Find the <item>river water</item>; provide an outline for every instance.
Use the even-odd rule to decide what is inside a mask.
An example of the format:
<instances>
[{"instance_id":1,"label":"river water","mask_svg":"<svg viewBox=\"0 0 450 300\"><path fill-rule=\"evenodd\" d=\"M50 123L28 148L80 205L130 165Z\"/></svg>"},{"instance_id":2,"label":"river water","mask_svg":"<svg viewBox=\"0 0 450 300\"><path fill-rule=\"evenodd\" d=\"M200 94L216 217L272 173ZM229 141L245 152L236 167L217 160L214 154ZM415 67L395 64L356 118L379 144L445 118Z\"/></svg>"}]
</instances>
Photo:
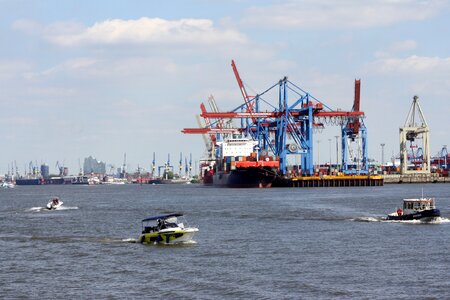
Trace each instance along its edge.
<instances>
[{"instance_id":1,"label":"river water","mask_svg":"<svg viewBox=\"0 0 450 300\"><path fill-rule=\"evenodd\" d=\"M18 187L0 190L0 292L3 298L27 298L125 299L141 298L198 299L349 299L409 299L413 298L450 299L450 184L415 184L378 187L335 188L232 189L205 187L197 185L47 186ZM190 225L197 226L200 230L194 239L196 243L178 246L143 245L135 242L141 231L140 219L169 212L184 212ZM382 222L382 217L400 207L403 198L416 198L421 196L422 188L425 196L435 197L444 218L432 224L417 222ZM64 202L63 207L55 211L40 210L52 196L59 196Z\"/></svg>"}]
</instances>

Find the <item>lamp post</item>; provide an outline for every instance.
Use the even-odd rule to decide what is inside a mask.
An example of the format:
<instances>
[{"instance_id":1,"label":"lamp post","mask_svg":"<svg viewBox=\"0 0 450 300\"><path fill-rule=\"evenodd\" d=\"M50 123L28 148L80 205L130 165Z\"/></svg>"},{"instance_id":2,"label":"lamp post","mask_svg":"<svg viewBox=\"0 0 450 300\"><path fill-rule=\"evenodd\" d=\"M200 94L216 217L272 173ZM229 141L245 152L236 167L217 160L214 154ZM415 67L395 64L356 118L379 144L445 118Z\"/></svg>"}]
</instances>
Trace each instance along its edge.
<instances>
[{"instance_id":1,"label":"lamp post","mask_svg":"<svg viewBox=\"0 0 450 300\"><path fill-rule=\"evenodd\" d=\"M382 143L380 144L381 148L381 165L385 164L384 163L384 149L385 143Z\"/></svg>"}]
</instances>

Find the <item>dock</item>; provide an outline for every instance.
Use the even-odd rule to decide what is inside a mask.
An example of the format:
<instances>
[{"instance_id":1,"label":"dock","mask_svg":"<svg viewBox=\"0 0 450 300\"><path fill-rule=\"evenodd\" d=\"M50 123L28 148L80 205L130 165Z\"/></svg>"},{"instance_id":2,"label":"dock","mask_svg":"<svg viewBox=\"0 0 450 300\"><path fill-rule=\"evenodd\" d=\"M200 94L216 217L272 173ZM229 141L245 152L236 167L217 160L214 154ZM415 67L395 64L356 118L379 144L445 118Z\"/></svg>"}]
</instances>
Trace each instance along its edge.
<instances>
[{"instance_id":1,"label":"dock","mask_svg":"<svg viewBox=\"0 0 450 300\"><path fill-rule=\"evenodd\" d=\"M375 186L383 186L383 176L366 176L362 175L348 176L327 176L322 176L295 177L288 179L276 179L272 186L273 187L352 187Z\"/></svg>"},{"instance_id":2,"label":"dock","mask_svg":"<svg viewBox=\"0 0 450 300\"><path fill-rule=\"evenodd\" d=\"M407 175L395 174L383 175L384 183L389 184L413 183L450 183L450 177L440 177L439 174L431 173L433 174L405 174Z\"/></svg>"}]
</instances>

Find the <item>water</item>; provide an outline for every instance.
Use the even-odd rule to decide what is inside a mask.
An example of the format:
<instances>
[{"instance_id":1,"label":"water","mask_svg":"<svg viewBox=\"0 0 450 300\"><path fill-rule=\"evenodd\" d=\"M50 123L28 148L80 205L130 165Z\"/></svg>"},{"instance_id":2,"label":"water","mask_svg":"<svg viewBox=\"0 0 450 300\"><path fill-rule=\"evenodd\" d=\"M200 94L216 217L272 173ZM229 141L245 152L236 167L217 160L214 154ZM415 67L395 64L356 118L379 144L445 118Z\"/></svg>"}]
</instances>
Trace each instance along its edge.
<instances>
[{"instance_id":1,"label":"water","mask_svg":"<svg viewBox=\"0 0 450 300\"><path fill-rule=\"evenodd\" d=\"M73 298L92 299L99 298L122 299L142 298L249 299L306 299L310 298L405 299L415 298L450 299L450 219L450 184L430 184L425 185L388 185L381 187L337 188L247 189L220 189L191 185L59 186L39 186L0 190L0 292L3 298ZM134 243L141 230L140 220L148 216L183 211L190 225L198 226L200 231L195 238L196 243L179 246L151 246ZM444 218L432 225L419 222L384 222L381 218L396 209L404 198L420 197L423 186L425 196L435 197ZM63 209L52 211L41 210L51 196L59 196L64 202Z\"/></svg>"}]
</instances>

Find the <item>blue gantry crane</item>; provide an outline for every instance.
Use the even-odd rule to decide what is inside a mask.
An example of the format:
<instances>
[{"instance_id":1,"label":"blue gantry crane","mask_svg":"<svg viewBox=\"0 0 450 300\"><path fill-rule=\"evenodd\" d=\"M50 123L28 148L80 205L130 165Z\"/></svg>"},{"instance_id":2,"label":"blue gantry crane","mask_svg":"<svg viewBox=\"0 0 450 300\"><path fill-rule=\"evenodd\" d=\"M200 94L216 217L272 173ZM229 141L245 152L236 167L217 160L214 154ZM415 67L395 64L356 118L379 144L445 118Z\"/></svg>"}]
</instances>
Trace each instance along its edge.
<instances>
[{"instance_id":1,"label":"blue gantry crane","mask_svg":"<svg viewBox=\"0 0 450 300\"><path fill-rule=\"evenodd\" d=\"M314 151L314 132L321 129L326 125L341 125L342 137L342 171L347 174L368 174L367 130L363 122L364 112L360 111L360 80L355 80L355 99L352 111L334 110L289 80L285 77L255 96L249 96L233 60L232 67L244 100L243 104L228 112L207 112L205 106L201 103L201 116L207 120L205 128L186 128L181 132L189 134L211 134L213 142L224 135L237 134L251 138L258 142L255 148L261 156L271 153L280 159L280 172L283 176L287 173L288 155L301 155L301 175L310 176L315 174L313 161ZM220 126L224 119L236 119L240 119L240 127L234 128ZM359 155L350 155L350 145L357 140L362 149L358 151Z\"/></svg>"}]
</instances>

